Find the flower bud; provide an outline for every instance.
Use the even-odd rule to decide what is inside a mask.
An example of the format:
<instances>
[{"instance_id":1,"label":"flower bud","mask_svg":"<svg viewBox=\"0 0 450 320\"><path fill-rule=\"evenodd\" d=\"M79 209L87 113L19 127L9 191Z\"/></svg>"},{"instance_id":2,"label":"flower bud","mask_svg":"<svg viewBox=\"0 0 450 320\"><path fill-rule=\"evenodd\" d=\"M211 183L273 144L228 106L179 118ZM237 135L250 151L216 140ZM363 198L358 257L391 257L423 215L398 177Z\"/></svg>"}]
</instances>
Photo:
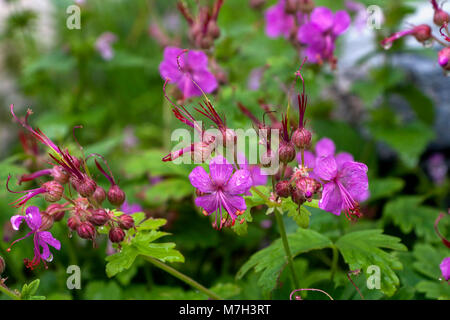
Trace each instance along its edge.
<instances>
[{"instance_id":1,"label":"flower bud","mask_svg":"<svg viewBox=\"0 0 450 320\"><path fill-rule=\"evenodd\" d=\"M270 167L272 163L272 161L274 157L273 152L270 150L265 152L261 155L261 163L263 167Z\"/></svg>"},{"instance_id":2,"label":"flower bud","mask_svg":"<svg viewBox=\"0 0 450 320\"><path fill-rule=\"evenodd\" d=\"M93 199L99 204L103 203L103 202L106 198L106 192L102 187L98 186L97 186L93 195L92 196Z\"/></svg>"},{"instance_id":3,"label":"flower bud","mask_svg":"<svg viewBox=\"0 0 450 320\"><path fill-rule=\"evenodd\" d=\"M312 196L320 190L321 186L319 182L314 179L310 177L300 177L300 178L296 180L296 187L304 194L305 198L309 201L311 201Z\"/></svg>"},{"instance_id":4,"label":"flower bud","mask_svg":"<svg viewBox=\"0 0 450 320\"><path fill-rule=\"evenodd\" d=\"M303 204L306 200L304 193L299 189L296 187L292 187L291 190L291 197L294 202L299 205Z\"/></svg>"},{"instance_id":5,"label":"flower bud","mask_svg":"<svg viewBox=\"0 0 450 320\"><path fill-rule=\"evenodd\" d=\"M97 186L96 182L92 179L85 175L83 179L77 184L76 189L79 194L83 197L89 197L93 195L97 187Z\"/></svg>"},{"instance_id":6,"label":"flower bud","mask_svg":"<svg viewBox=\"0 0 450 320\"><path fill-rule=\"evenodd\" d=\"M214 20L210 20L208 23L207 30L207 34L211 36L214 40L215 39L219 38L220 34L220 29L218 26L216 21Z\"/></svg>"},{"instance_id":7,"label":"flower bud","mask_svg":"<svg viewBox=\"0 0 450 320\"><path fill-rule=\"evenodd\" d=\"M414 33L413 34L417 41L422 42L426 42L432 39L432 32L431 27L425 24L421 24L423 25L416 26L414 29Z\"/></svg>"},{"instance_id":8,"label":"flower bud","mask_svg":"<svg viewBox=\"0 0 450 320\"><path fill-rule=\"evenodd\" d=\"M283 180L284 181L279 181L276 185L276 191L277 195L283 198L285 198L289 197L290 193L291 190L289 181Z\"/></svg>"},{"instance_id":9,"label":"flower bud","mask_svg":"<svg viewBox=\"0 0 450 320\"><path fill-rule=\"evenodd\" d=\"M94 226L89 222L85 221L87 222L81 222L77 228L77 233L81 238L85 239L89 239L93 240L95 238L96 234L96 230Z\"/></svg>"},{"instance_id":10,"label":"flower bud","mask_svg":"<svg viewBox=\"0 0 450 320\"><path fill-rule=\"evenodd\" d=\"M90 210L91 214L88 218L89 222L96 226L102 226L106 224L110 219L110 217L108 213L103 209L102 208L98 209Z\"/></svg>"},{"instance_id":11,"label":"flower bud","mask_svg":"<svg viewBox=\"0 0 450 320\"><path fill-rule=\"evenodd\" d=\"M59 183L55 181L50 181L45 183L41 186L47 191L44 195L44 199L49 202L55 202L60 200L64 191L64 187Z\"/></svg>"},{"instance_id":12,"label":"flower bud","mask_svg":"<svg viewBox=\"0 0 450 320\"><path fill-rule=\"evenodd\" d=\"M114 184L115 185L112 185L107 194L107 197L110 203L116 206L121 206L125 200L125 193L120 189L118 185Z\"/></svg>"},{"instance_id":13,"label":"flower bud","mask_svg":"<svg viewBox=\"0 0 450 320\"><path fill-rule=\"evenodd\" d=\"M122 214L119 218L119 223L120 227L126 230L130 229L130 228L134 227L134 220L131 215L126 214Z\"/></svg>"},{"instance_id":14,"label":"flower bud","mask_svg":"<svg viewBox=\"0 0 450 320\"><path fill-rule=\"evenodd\" d=\"M257 10L262 8L266 2L266 0L250 0L249 3L250 7L253 9Z\"/></svg>"},{"instance_id":15,"label":"flower bud","mask_svg":"<svg viewBox=\"0 0 450 320\"><path fill-rule=\"evenodd\" d=\"M41 212L41 225L39 229L41 231L45 231L50 230L54 223L54 218L47 213L45 212Z\"/></svg>"},{"instance_id":16,"label":"flower bud","mask_svg":"<svg viewBox=\"0 0 450 320\"><path fill-rule=\"evenodd\" d=\"M298 8L297 4L297 0L285 0L285 4L284 9L287 14L295 14L297 12Z\"/></svg>"},{"instance_id":17,"label":"flower bud","mask_svg":"<svg viewBox=\"0 0 450 320\"><path fill-rule=\"evenodd\" d=\"M70 176L65 170L62 166L54 166L52 169L51 175L54 179L54 180L63 185L64 184L66 184L69 180Z\"/></svg>"},{"instance_id":18,"label":"flower bud","mask_svg":"<svg viewBox=\"0 0 450 320\"><path fill-rule=\"evenodd\" d=\"M309 14L310 13L314 10L315 6L315 4L313 0L298 0L298 8L301 12Z\"/></svg>"},{"instance_id":19,"label":"flower bud","mask_svg":"<svg viewBox=\"0 0 450 320\"><path fill-rule=\"evenodd\" d=\"M4 261L3 257L0 256L0 276L3 273L6 267L5 261Z\"/></svg>"},{"instance_id":20,"label":"flower bud","mask_svg":"<svg viewBox=\"0 0 450 320\"><path fill-rule=\"evenodd\" d=\"M109 239L114 243L119 243L123 241L125 237L125 233L121 228L117 227L114 227L110 229L109 234Z\"/></svg>"},{"instance_id":21,"label":"flower bud","mask_svg":"<svg viewBox=\"0 0 450 320\"><path fill-rule=\"evenodd\" d=\"M72 216L68 219L67 223L68 227L73 231L75 231L81 223L81 222L78 216Z\"/></svg>"},{"instance_id":22,"label":"flower bud","mask_svg":"<svg viewBox=\"0 0 450 320\"><path fill-rule=\"evenodd\" d=\"M306 149L310 148L312 135L310 131L303 127L304 128L297 128L294 132L292 137L292 141L297 148L302 149Z\"/></svg>"},{"instance_id":23,"label":"flower bud","mask_svg":"<svg viewBox=\"0 0 450 320\"><path fill-rule=\"evenodd\" d=\"M294 160L296 155L296 153L294 145L292 142L282 142L280 143L279 152L279 158L282 163L288 163Z\"/></svg>"},{"instance_id":24,"label":"flower bud","mask_svg":"<svg viewBox=\"0 0 450 320\"><path fill-rule=\"evenodd\" d=\"M436 25L440 27L444 25L446 23L448 24L450 20L449 14L443 10L441 9L437 10L436 10L434 14L433 20Z\"/></svg>"},{"instance_id":25,"label":"flower bud","mask_svg":"<svg viewBox=\"0 0 450 320\"><path fill-rule=\"evenodd\" d=\"M56 203L57 204L52 204L47 207L46 212L49 215L53 218L53 220L57 222L62 220L64 218L65 212L64 206L60 204Z\"/></svg>"},{"instance_id":26,"label":"flower bud","mask_svg":"<svg viewBox=\"0 0 450 320\"><path fill-rule=\"evenodd\" d=\"M286 166L286 168L284 170L284 179L289 179L293 175L294 171L292 167L288 166ZM275 175L275 178L277 181L281 179L283 177L281 177L283 169L281 166Z\"/></svg>"},{"instance_id":27,"label":"flower bud","mask_svg":"<svg viewBox=\"0 0 450 320\"><path fill-rule=\"evenodd\" d=\"M208 49L212 47L213 45L213 41L212 37L208 36L204 36L200 39L199 43L201 48L204 49Z\"/></svg>"},{"instance_id":28,"label":"flower bud","mask_svg":"<svg viewBox=\"0 0 450 320\"><path fill-rule=\"evenodd\" d=\"M438 62L443 69L449 71L450 71L450 47L447 47L438 52Z\"/></svg>"}]
</instances>

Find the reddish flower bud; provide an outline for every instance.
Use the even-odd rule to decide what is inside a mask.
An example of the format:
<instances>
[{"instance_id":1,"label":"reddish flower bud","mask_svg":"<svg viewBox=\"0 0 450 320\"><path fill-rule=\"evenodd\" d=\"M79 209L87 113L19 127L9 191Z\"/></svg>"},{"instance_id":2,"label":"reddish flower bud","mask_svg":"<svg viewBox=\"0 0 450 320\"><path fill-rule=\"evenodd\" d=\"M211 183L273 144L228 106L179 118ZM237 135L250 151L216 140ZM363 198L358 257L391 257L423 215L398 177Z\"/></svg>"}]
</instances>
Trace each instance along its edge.
<instances>
[{"instance_id":1,"label":"reddish flower bud","mask_svg":"<svg viewBox=\"0 0 450 320\"><path fill-rule=\"evenodd\" d=\"M104 203L103 202L106 198L106 192L102 187L98 186L97 187L92 197L98 204Z\"/></svg>"},{"instance_id":2,"label":"reddish flower bud","mask_svg":"<svg viewBox=\"0 0 450 320\"><path fill-rule=\"evenodd\" d=\"M440 27L444 25L446 23L448 24L450 20L449 14L443 10L441 9L439 9L435 11L434 15L433 20L436 25Z\"/></svg>"},{"instance_id":3,"label":"reddish flower bud","mask_svg":"<svg viewBox=\"0 0 450 320\"><path fill-rule=\"evenodd\" d=\"M52 168L51 175L54 179L54 180L63 185L64 184L66 184L69 180L70 176L65 170L62 166L55 166Z\"/></svg>"},{"instance_id":4,"label":"reddish flower bud","mask_svg":"<svg viewBox=\"0 0 450 320\"><path fill-rule=\"evenodd\" d=\"M308 177L300 177L300 178L296 180L296 187L304 194L305 198L309 201L311 201L312 196L320 190L321 186L319 182L312 178Z\"/></svg>"},{"instance_id":5,"label":"reddish flower bud","mask_svg":"<svg viewBox=\"0 0 450 320\"><path fill-rule=\"evenodd\" d=\"M274 157L273 152L269 150L261 155L261 163L263 167L270 167L272 163L272 161Z\"/></svg>"},{"instance_id":6,"label":"reddish flower bud","mask_svg":"<svg viewBox=\"0 0 450 320\"><path fill-rule=\"evenodd\" d=\"M288 179L293 175L294 171L292 167L288 166L286 166L286 168L284 170L284 179ZM275 173L275 178L277 181L281 179L283 177L281 177L283 169L283 168L280 167L276 174Z\"/></svg>"},{"instance_id":7,"label":"reddish flower bud","mask_svg":"<svg viewBox=\"0 0 450 320\"><path fill-rule=\"evenodd\" d=\"M282 163L288 163L294 160L296 155L296 153L294 145L292 142L282 142L280 143L279 152L279 158Z\"/></svg>"},{"instance_id":8,"label":"reddish flower bud","mask_svg":"<svg viewBox=\"0 0 450 320\"><path fill-rule=\"evenodd\" d=\"M250 0L249 4L251 8L256 10L260 9L265 5L266 1L267 0Z\"/></svg>"},{"instance_id":9,"label":"reddish flower bud","mask_svg":"<svg viewBox=\"0 0 450 320\"><path fill-rule=\"evenodd\" d=\"M102 226L106 224L110 219L110 217L108 213L104 209L100 208L101 209L90 210L91 214L88 218L89 222L96 226Z\"/></svg>"},{"instance_id":10,"label":"reddish flower bud","mask_svg":"<svg viewBox=\"0 0 450 320\"><path fill-rule=\"evenodd\" d=\"M430 26L425 24L421 24L423 25L416 26L413 30L413 34L417 41L422 42L426 42L432 39L432 31Z\"/></svg>"},{"instance_id":11,"label":"reddish flower bud","mask_svg":"<svg viewBox=\"0 0 450 320\"><path fill-rule=\"evenodd\" d=\"M55 202L60 200L64 191L64 187L59 183L55 181L50 181L45 183L41 186L47 191L44 195L45 200L49 202Z\"/></svg>"},{"instance_id":12,"label":"reddish flower bud","mask_svg":"<svg viewBox=\"0 0 450 320\"><path fill-rule=\"evenodd\" d=\"M78 216L72 216L68 219L67 223L68 227L73 231L75 231L81 223L81 222Z\"/></svg>"},{"instance_id":13,"label":"reddish flower bud","mask_svg":"<svg viewBox=\"0 0 450 320\"><path fill-rule=\"evenodd\" d=\"M3 273L6 267L6 265L4 260L0 255L0 275Z\"/></svg>"},{"instance_id":14,"label":"reddish flower bud","mask_svg":"<svg viewBox=\"0 0 450 320\"><path fill-rule=\"evenodd\" d=\"M313 0L298 0L298 7L301 12L309 14L310 13L314 10L315 6L315 4Z\"/></svg>"},{"instance_id":15,"label":"reddish flower bud","mask_svg":"<svg viewBox=\"0 0 450 320\"><path fill-rule=\"evenodd\" d=\"M134 220L131 215L126 214L122 214L119 218L119 224L123 229L127 230L133 227L134 227Z\"/></svg>"},{"instance_id":16,"label":"reddish flower bud","mask_svg":"<svg viewBox=\"0 0 450 320\"><path fill-rule=\"evenodd\" d=\"M289 181L283 180L284 181L279 181L276 185L276 191L277 195L283 198L286 198L290 196L290 192L291 190Z\"/></svg>"},{"instance_id":17,"label":"reddish flower bud","mask_svg":"<svg viewBox=\"0 0 450 320\"><path fill-rule=\"evenodd\" d=\"M291 190L291 197L293 201L299 205L303 204L306 200L304 193L299 189L296 187L292 187Z\"/></svg>"},{"instance_id":18,"label":"reddish flower bud","mask_svg":"<svg viewBox=\"0 0 450 320\"><path fill-rule=\"evenodd\" d=\"M41 225L39 229L41 231L45 231L50 230L54 223L54 218L45 212L41 212L41 221L42 221Z\"/></svg>"},{"instance_id":19,"label":"reddish flower bud","mask_svg":"<svg viewBox=\"0 0 450 320\"><path fill-rule=\"evenodd\" d=\"M87 222L81 222L79 226L77 228L77 233L81 238L85 239L89 239L93 240L95 238L96 234L96 230L94 226L89 222L85 221Z\"/></svg>"},{"instance_id":20,"label":"reddish flower bud","mask_svg":"<svg viewBox=\"0 0 450 320\"><path fill-rule=\"evenodd\" d=\"M447 47L438 52L438 62L443 69L447 71L450 71L450 47Z\"/></svg>"},{"instance_id":21,"label":"reddish flower bud","mask_svg":"<svg viewBox=\"0 0 450 320\"><path fill-rule=\"evenodd\" d=\"M297 148L302 149L306 149L310 148L312 135L310 131L303 127L295 130L292 137L292 141Z\"/></svg>"},{"instance_id":22,"label":"reddish flower bud","mask_svg":"<svg viewBox=\"0 0 450 320\"><path fill-rule=\"evenodd\" d=\"M207 34L211 36L214 40L215 39L219 38L220 34L220 29L218 26L216 21L212 20L211 19L208 23L207 30Z\"/></svg>"},{"instance_id":23,"label":"reddish flower bud","mask_svg":"<svg viewBox=\"0 0 450 320\"><path fill-rule=\"evenodd\" d=\"M115 185L112 185L107 194L107 197L110 203L116 206L118 206L122 205L125 200L125 193L120 189L118 185L114 184Z\"/></svg>"},{"instance_id":24,"label":"reddish flower bud","mask_svg":"<svg viewBox=\"0 0 450 320\"><path fill-rule=\"evenodd\" d=\"M110 229L109 234L109 239L114 243L119 243L123 241L125 237L125 233L121 228L117 227L114 227Z\"/></svg>"},{"instance_id":25,"label":"reddish flower bud","mask_svg":"<svg viewBox=\"0 0 450 320\"><path fill-rule=\"evenodd\" d=\"M52 204L47 207L46 212L49 215L53 218L53 220L57 222L62 220L65 214L65 212L64 205L56 203L57 204Z\"/></svg>"},{"instance_id":26,"label":"reddish flower bud","mask_svg":"<svg viewBox=\"0 0 450 320\"><path fill-rule=\"evenodd\" d=\"M89 197L93 195L97 187L97 186L96 182L92 179L85 175L84 179L80 181L77 185L76 189L79 194L83 197Z\"/></svg>"},{"instance_id":27,"label":"reddish flower bud","mask_svg":"<svg viewBox=\"0 0 450 320\"><path fill-rule=\"evenodd\" d=\"M296 0L285 0L284 11L288 14L294 14L297 12L298 8L298 1Z\"/></svg>"}]
</instances>

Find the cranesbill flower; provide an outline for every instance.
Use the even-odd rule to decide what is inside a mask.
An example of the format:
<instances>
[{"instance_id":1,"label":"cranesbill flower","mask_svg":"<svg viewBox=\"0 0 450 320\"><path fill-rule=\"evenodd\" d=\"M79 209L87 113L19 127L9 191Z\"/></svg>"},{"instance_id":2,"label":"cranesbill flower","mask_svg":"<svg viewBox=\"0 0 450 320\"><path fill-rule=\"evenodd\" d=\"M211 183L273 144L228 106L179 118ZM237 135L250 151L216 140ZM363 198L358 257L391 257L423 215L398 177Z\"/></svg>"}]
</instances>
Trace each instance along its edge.
<instances>
[{"instance_id":1,"label":"cranesbill flower","mask_svg":"<svg viewBox=\"0 0 450 320\"><path fill-rule=\"evenodd\" d=\"M166 47L164 51L164 59L158 68L163 79L169 79L169 83L175 83L183 94L184 98L188 98L194 96L198 96L202 95L202 91L206 93L211 93L218 87L218 83L214 75L208 70L208 58L205 53L201 51L191 50L189 51L174 47Z\"/></svg>"},{"instance_id":2,"label":"cranesbill flower","mask_svg":"<svg viewBox=\"0 0 450 320\"><path fill-rule=\"evenodd\" d=\"M30 229L30 232L26 236L16 240L12 244L12 245L32 235L33 235L34 251L34 258L30 261L29 259L25 259L25 264L28 268L32 269L39 264L41 260L46 261L52 261L52 255L49 249L49 245L60 251L61 246L60 242L52 236L52 234L48 231L42 231L42 218L38 208L34 206L31 206L26 209L26 215L15 215L10 219L13 230L18 230L22 222L25 221ZM9 247L8 251L10 251Z\"/></svg>"},{"instance_id":3,"label":"cranesbill flower","mask_svg":"<svg viewBox=\"0 0 450 320\"><path fill-rule=\"evenodd\" d=\"M440 265L441 272L443 277L446 281L450 280L450 257L446 257L442 262Z\"/></svg>"},{"instance_id":4,"label":"cranesbill flower","mask_svg":"<svg viewBox=\"0 0 450 320\"><path fill-rule=\"evenodd\" d=\"M120 209L120 211L126 214L131 214L139 212L142 212L143 210L142 206L140 204L134 203L130 204L127 200L125 200Z\"/></svg>"},{"instance_id":5,"label":"cranesbill flower","mask_svg":"<svg viewBox=\"0 0 450 320\"><path fill-rule=\"evenodd\" d=\"M227 211L234 225L236 217L246 210L245 200L241 195L249 191L253 183L249 172L245 170L237 170L233 175L233 167L223 156L217 156L211 160L209 165L210 173L208 174L202 166L197 167L190 173L189 178L192 185L205 195L197 197L195 201L196 205L204 209L204 214L209 215L215 211L216 215L214 226L218 226L217 221L218 217L220 222L219 230L225 221L222 210Z\"/></svg>"},{"instance_id":6,"label":"cranesbill flower","mask_svg":"<svg viewBox=\"0 0 450 320\"><path fill-rule=\"evenodd\" d=\"M322 197L319 203L319 208L340 216L341 211L345 211L347 218L352 219L360 217L359 206L359 202L363 200L368 190L367 166L362 163L350 161L345 162L339 166L335 158L331 155L323 157L316 159L314 172L317 177L324 181Z\"/></svg>"},{"instance_id":7,"label":"cranesbill flower","mask_svg":"<svg viewBox=\"0 0 450 320\"><path fill-rule=\"evenodd\" d=\"M265 13L265 17L266 25L265 29L267 36L271 38L275 38L281 36L288 38L295 24L294 16L290 15L285 12L285 0L280 0L277 4L267 9Z\"/></svg>"},{"instance_id":8,"label":"cranesbill flower","mask_svg":"<svg viewBox=\"0 0 450 320\"><path fill-rule=\"evenodd\" d=\"M263 170L256 164L249 164L246 158L243 154L238 154L238 161L240 169L248 171L252 180L252 186L265 185L267 184L267 178L268 180L267 174L264 174ZM251 195L248 191L245 195Z\"/></svg>"},{"instance_id":9,"label":"cranesbill flower","mask_svg":"<svg viewBox=\"0 0 450 320\"><path fill-rule=\"evenodd\" d=\"M386 38L380 43L386 50L392 47L393 43L397 40L406 36L411 35L415 37L417 41L421 42L425 46L430 46L432 43L432 34L431 27L425 24L421 24L412 28L404 30L397 32Z\"/></svg>"},{"instance_id":10,"label":"cranesbill flower","mask_svg":"<svg viewBox=\"0 0 450 320\"><path fill-rule=\"evenodd\" d=\"M322 63L327 61L334 63L335 59L334 56L335 42L338 36L347 30L351 22L351 19L347 12L341 10L334 13L329 9L325 7L318 7L313 10L310 17L310 21L304 24L299 28L297 36L299 41L307 46L305 54L310 62L317 63Z\"/></svg>"},{"instance_id":11,"label":"cranesbill flower","mask_svg":"<svg viewBox=\"0 0 450 320\"><path fill-rule=\"evenodd\" d=\"M105 32L98 37L96 41L95 46L96 49L104 60L111 60L114 56L114 51L111 45L117 41L117 37L114 33L110 32Z\"/></svg>"}]
</instances>

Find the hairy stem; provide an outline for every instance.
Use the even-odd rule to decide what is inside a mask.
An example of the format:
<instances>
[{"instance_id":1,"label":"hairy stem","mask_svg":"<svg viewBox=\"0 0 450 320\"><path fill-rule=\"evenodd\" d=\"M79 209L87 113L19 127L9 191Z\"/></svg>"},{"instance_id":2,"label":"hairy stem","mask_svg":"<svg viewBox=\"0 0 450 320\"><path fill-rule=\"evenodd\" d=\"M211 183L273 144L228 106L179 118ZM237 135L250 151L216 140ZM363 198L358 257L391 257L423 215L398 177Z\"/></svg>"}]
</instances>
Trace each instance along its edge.
<instances>
[{"instance_id":1,"label":"hairy stem","mask_svg":"<svg viewBox=\"0 0 450 320\"><path fill-rule=\"evenodd\" d=\"M16 300L21 300L20 296L9 290L7 287L0 283L0 292L1 292L10 297L11 299ZM1 278L0 280L1 282Z\"/></svg>"},{"instance_id":2,"label":"hairy stem","mask_svg":"<svg viewBox=\"0 0 450 320\"><path fill-rule=\"evenodd\" d=\"M154 258L150 257L145 257L145 259L157 267L165 271L194 288L202 292L211 298L215 300L223 300L223 298L222 298L215 293L200 284L191 278L162 262Z\"/></svg>"}]
</instances>

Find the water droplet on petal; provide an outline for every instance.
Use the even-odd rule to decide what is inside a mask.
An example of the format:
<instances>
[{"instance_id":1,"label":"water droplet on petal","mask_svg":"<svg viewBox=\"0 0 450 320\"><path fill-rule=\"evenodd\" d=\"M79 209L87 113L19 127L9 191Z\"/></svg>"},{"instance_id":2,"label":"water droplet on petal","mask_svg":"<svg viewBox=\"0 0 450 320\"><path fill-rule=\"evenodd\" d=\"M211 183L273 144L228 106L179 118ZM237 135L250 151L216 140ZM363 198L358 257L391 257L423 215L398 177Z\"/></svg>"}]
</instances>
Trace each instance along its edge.
<instances>
[{"instance_id":1,"label":"water droplet on petal","mask_svg":"<svg viewBox=\"0 0 450 320\"><path fill-rule=\"evenodd\" d=\"M389 50L392 46L392 42L387 42L383 44L383 48L386 50Z\"/></svg>"},{"instance_id":2,"label":"water droplet on petal","mask_svg":"<svg viewBox=\"0 0 450 320\"><path fill-rule=\"evenodd\" d=\"M424 41L423 40L422 44L424 48L431 48L433 45L433 39L429 39Z\"/></svg>"}]
</instances>

